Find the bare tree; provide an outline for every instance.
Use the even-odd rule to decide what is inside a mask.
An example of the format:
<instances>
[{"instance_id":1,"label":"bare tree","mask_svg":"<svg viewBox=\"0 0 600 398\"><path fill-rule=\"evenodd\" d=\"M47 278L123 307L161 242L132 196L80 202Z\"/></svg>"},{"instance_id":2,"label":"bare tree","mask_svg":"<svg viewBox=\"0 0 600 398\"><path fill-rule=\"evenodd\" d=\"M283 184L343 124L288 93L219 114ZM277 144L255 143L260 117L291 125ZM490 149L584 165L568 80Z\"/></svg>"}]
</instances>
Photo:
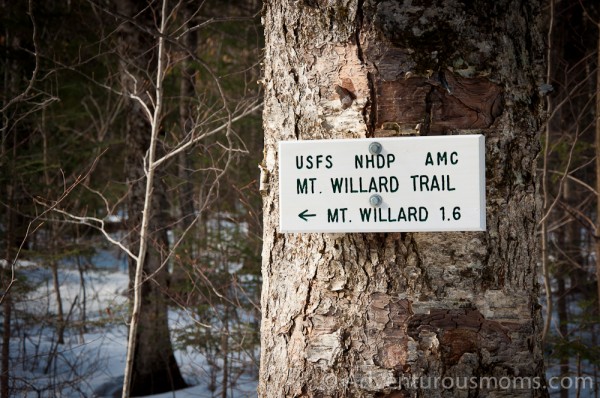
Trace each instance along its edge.
<instances>
[{"instance_id":1,"label":"bare tree","mask_svg":"<svg viewBox=\"0 0 600 398\"><path fill-rule=\"evenodd\" d=\"M23 69L13 79L25 82L2 100L3 122L11 119L14 108L25 104L29 106L27 116L17 115L36 127L33 143L44 167L36 171L40 188L29 189L27 200L32 202L41 223L45 223L38 243L50 228L58 234L70 229L64 223L77 223L96 230L109 242L121 249L130 260L132 312L124 396L175 389L185 385L174 359L168 324L168 306L177 305L169 290L169 267L175 263L177 249L203 212L207 211L221 190L221 183L237 157L246 151L234 124L262 107L256 99L242 100L222 85L228 76L219 76L212 68L213 60L204 61L193 37L227 18L206 16L188 2L96 2L91 0L66 4L51 2L36 11L41 14L48 10L71 17L72 8L99 23L98 36L77 37L78 54L66 54L70 41L63 39L73 31L42 25L44 47L37 48L38 39L34 25L34 45L20 46L20 50L30 53L33 72ZM64 168L60 160L51 157L66 146L54 132L59 132L81 147L99 145L82 156L93 165ZM78 97L77 110L65 118L56 107L47 114L56 117L48 130L38 111L55 98L40 95L44 87L58 87L64 105ZM67 307L61 308L59 262L54 260L52 271L58 307L55 329L59 337L69 330ZM171 179L178 169L185 184L186 205L178 213L172 210L181 199L169 197L170 193L179 191ZM2 161L10 159L11 141L22 139L2 124ZM13 183L0 189L8 194L2 202L11 212L8 221L18 214ZM123 215L128 231L125 237L111 233L114 226L108 219L115 215ZM77 77L78 86L66 95L61 84L63 76ZM2 391L8 393L9 352L3 358ZM116 166L106 164L127 152L125 172L115 172ZM202 198L194 196L199 190L188 178L197 180L199 174L206 175ZM187 75L179 93L173 88L183 69ZM18 247L13 245L6 276L10 275ZM175 225L181 228L170 243L167 234ZM56 256L66 240L56 239L54 245ZM71 116L84 120L81 124L69 125ZM205 48L226 48L214 40ZM2 294L2 305L10 305L9 294ZM179 120L172 116L178 105L182 103ZM5 328L4 342L10 340L10 328ZM111 176L112 182L101 182L98 177ZM240 20L251 20L255 15L236 17ZM93 198L92 203L79 200L84 196ZM120 132L124 132L125 146L120 143ZM3 290L10 291L12 279L5 290L3 273ZM60 354L57 344L50 351ZM208 87L195 87L200 81ZM231 335L227 334L225 343L229 344ZM48 166L56 167L56 176ZM4 321L10 323L10 316L5 316ZM203 144L201 152L194 149Z\"/></svg>"},{"instance_id":2,"label":"bare tree","mask_svg":"<svg viewBox=\"0 0 600 398\"><path fill-rule=\"evenodd\" d=\"M0 302L3 311L2 336L2 347L0 355L0 397L6 398L10 397L10 345L12 334L12 319L13 301L11 291L16 279L15 274L16 265L20 250L25 244L26 235L25 231L27 222L20 209L23 203L23 187L16 175L17 155L23 142L17 138L18 122L22 116L16 109L17 105L37 97L32 91L37 79L39 68L39 58L36 52L39 38L35 16L33 12L33 2L29 1L27 5L32 31L31 41L35 53L34 58L34 66L31 73L26 80L26 88L21 88L23 71L19 67L18 63L8 59L4 60L2 82L3 92L0 96L0 163L1 171L6 173L0 192L0 202L4 215L0 220L4 221L2 238L0 244L4 249L0 258ZM7 32L2 32L5 47L15 50L21 46L20 37L11 35ZM41 100L37 109L43 109L45 101ZM3 0L0 4L4 10L6 5Z\"/></svg>"},{"instance_id":3,"label":"bare tree","mask_svg":"<svg viewBox=\"0 0 600 398\"><path fill-rule=\"evenodd\" d=\"M592 359L590 366L582 366L582 358L598 358L596 344L594 331L598 325L595 299L598 295L597 282L597 173L597 138L595 130L597 114L595 93L597 89L597 8L594 2L582 1L570 4L549 0L548 5L550 23L547 38L547 55L548 63L546 84L539 88L547 97L547 109L548 117L543 142L542 176L543 216L540 222L542 246L542 267L544 274L545 315L543 335L549 354L545 357L550 374L557 367L562 377L597 375L596 359ZM561 387L561 397L569 397L570 389ZM582 391L578 385L575 392L578 396ZM575 306L581 310L572 311Z\"/></svg>"},{"instance_id":4,"label":"bare tree","mask_svg":"<svg viewBox=\"0 0 600 398\"><path fill-rule=\"evenodd\" d=\"M596 23L598 30L597 59L596 74L596 93L595 114L596 118L595 125L595 137L596 159L596 191L600 193L600 22L596 21ZM598 195L597 200L596 215L597 213L596 226L596 250L596 277L597 289L598 313L600 316L600 254L600 234L598 233L600 230L600 195Z\"/></svg>"},{"instance_id":5,"label":"bare tree","mask_svg":"<svg viewBox=\"0 0 600 398\"><path fill-rule=\"evenodd\" d=\"M133 234L128 252L132 263L130 270L133 301L123 392L123 396L153 393L180 388L185 385L178 369L172 352L168 329L165 291L169 277L167 267L173 248L169 248L165 230L169 222L166 214L165 189L157 174L171 160L175 160L197 143L222 133L225 138L226 159L231 159L234 148L232 123L257 110L260 105L252 104L231 112L224 94L218 83L224 119L198 120L191 124L186 121L189 129L172 149L167 149L165 140L160 138L165 129L164 93L165 73L177 60L167 55L169 47L183 54L183 61L189 57L198 62L203 61L194 55L194 49L183 46L172 39L167 25L175 16L182 4L170 9L168 2L163 0L160 10L149 8L138 8L138 4L130 1L118 2L117 17L123 20L120 29L122 33L121 67L124 91L132 101L127 124L129 154L128 169L128 178L131 184L131 191L128 200L128 223ZM213 200L217 183L229 166L230 160L226 160L223 169L218 171L212 184L207 190L206 197ZM190 14L183 12L183 38L189 28ZM197 219L198 215L184 214L188 218ZM186 223L188 230L194 221ZM158 26L153 26L155 19L159 21ZM133 48L140 49L132 56ZM207 205L206 201L200 210L204 210Z\"/></svg>"}]
</instances>

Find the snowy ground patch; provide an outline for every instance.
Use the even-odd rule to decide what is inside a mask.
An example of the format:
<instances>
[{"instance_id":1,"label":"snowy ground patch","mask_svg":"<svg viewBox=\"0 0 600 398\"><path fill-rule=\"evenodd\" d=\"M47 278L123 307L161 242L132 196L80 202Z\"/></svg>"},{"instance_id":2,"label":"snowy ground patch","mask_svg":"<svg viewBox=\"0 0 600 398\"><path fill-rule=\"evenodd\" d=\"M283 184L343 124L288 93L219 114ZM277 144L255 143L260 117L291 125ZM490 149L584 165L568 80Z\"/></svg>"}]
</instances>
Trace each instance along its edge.
<instances>
[{"instance_id":1,"label":"snowy ground patch","mask_svg":"<svg viewBox=\"0 0 600 398\"><path fill-rule=\"evenodd\" d=\"M128 274L118 267L110 269L88 269L83 274L71 267L59 269L60 292L67 324L64 344L57 344L56 325L57 302L51 273L47 268L29 264L19 267L19 271L32 289L16 300L12 317L12 335L10 347L11 365L10 369L11 387L15 397L107 397L120 396L126 352L127 330L127 296ZM199 349L190 346L177 349L175 354L184 378L192 387L173 393L158 394L154 397L220 397L222 390L222 358L209 358ZM256 369L239 368L243 370L229 373L228 397L256 397ZM171 328L194 327L195 323L192 314L183 308L174 307L169 313ZM231 352L227 359L230 367L237 366L236 361L247 364L249 356L241 352ZM251 355L258 355L258 346Z\"/></svg>"}]
</instances>

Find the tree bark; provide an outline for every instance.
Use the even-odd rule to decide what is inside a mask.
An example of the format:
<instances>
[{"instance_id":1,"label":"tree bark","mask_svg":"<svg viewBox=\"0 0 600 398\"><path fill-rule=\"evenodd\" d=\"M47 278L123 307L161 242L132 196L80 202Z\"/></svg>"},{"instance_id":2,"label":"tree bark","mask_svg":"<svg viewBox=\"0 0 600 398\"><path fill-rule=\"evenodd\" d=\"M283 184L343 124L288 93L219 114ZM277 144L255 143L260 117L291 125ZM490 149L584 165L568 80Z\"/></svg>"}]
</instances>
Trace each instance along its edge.
<instances>
[{"instance_id":1,"label":"tree bark","mask_svg":"<svg viewBox=\"0 0 600 398\"><path fill-rule=\"evenodd\" d=\"M194 191L192 171L194 167L190 151L182 151L177 157L177 176L179 180L177 187L179 218L176 233L176 241L185 234L189 234L189 238L185 238L186 242L193 242L198 237L193 236L193 230L188 231L192 223L197 222L194 201ZM180 93L179 104L179 116L180 136L183 141L187 133L192 130L194 122L193 101L195 94L194 80L196 71L190 59L183 59L181 63L181 75L179 79L179 89ZM185 283L188 273L185 263L177 261L173 263L172 280L175 286ZM193 52L197 46L197 31L188 31L181 36L181 44ZM195 22L191 4L184 4L181 11L182 19L185 23L185 29L191 29ZM190 253L194 253L193 249L186 243L182 251ZM184 258L188 258L188 254Z\"/></svg>"},{"instance_id":2,"label":"tree bark","mask_svg":"<svg viewBox=\"0 0 600 398\"><path fill-rule=\"evenodd\" d=\"M24 98L27 90L21 92L22 75L23 71L16 60L7 56L4 71L2 78L5 91L0 97L0 172L2 183L0 183L0 194L2 198L4 214L0 219L3 229L3 233L0 237L0 244L3 248L2 257L6 265L0 265L0 302L2 306L2 346L0 354L0 398L7 398L11 396L11 381L10 344L12 337L12 310L15 299L13 289L16 283L15 264L27 237L27 220L24 215L25 199L25 190L17 172L17 167L22 148L28 146L28 139L22 139L22 130L27 128L22 121L18 110L13 106ZM5 44L13 50L21 48L22 42L18 35L11 35L8 30L4 32ZM8 9L6 2L2 1L0 5L3 9ZM28 9L31 13L31 2Z\"/></svg>"},{"instance_id":3,"label":"tree bark","mask_svg":"<svg viewBox=\"0 0 600 398\"><path fill-rule=\"evenodd\" d=\"M535 173L543 104L536 87L544 80L538 1L510 2L412 1L402 5L395 1L323 0L286 1L268 0L264 12L266 43L265 58L264 163L269 186L264 193L264 222L261 367L258 391L260 397L376 397L507 396L516 397L545 396L536 269L538 247L535 233L540 210ZM278 141L395 136L418 132L422 135L483 134L486 139L487 232L344 234L281 234L278 230ZM486 388L480 383L490 377L524 377L533 383L530 388ZM444 378L454 383L452 389L442 385ZM473 378L477 385L465 384L465 378Z\"/></svg>"},{"instance_id":4,"label":"tree bark","mask_svg":"<svg viewBox=\"0 0 600 398\"><path fill-rule=\"evenodd\" d=\"M12 301L10 295L7 295L2 302L3 312L3 324L1 362L0 389L0 397L4 398L8 398L10 395L9 383L10 377L9 369L10 361L10 350L9 346L11 337Z\"/></svg>"},{"instance_id":5,"label":"tree bark","mask_svg":"<svg viewBox=\"0 0 600 398\"><path fill-rule=\"evenodd\" d=\"M4 243L6 248L3 258L5 261L6 266L0 267L0 279L2 290L3 325L2 334L2 340L0 384L0 398L8 398L10 395L10 342L12 334L11 322L12 314L12 300L11 293L9 288L12 281L11 269L13 265L15 251L15 211L14 207L15 203L13 184L10 184L3 189L7 195L6 197L8 206L6 208L6 234Z\"/></svg>"},{"instance_id":6,"label":"tree bark","mask_svg":"<svg viewBox=\"0 0 600 398\"><path fill-rule=\"evenodd\" d=\"M64 340L65 320L64 313L58 269L59 265L56 259L57 251L57 247L56 243L60 235L58 224L52 223L49 228L49 240L48 244L50 253L49 252L50 259L49 264L52 277L53 287L55 295L56 305L56 316L55 325L57 337L57 344L64 344ZM45 124L44 117L42 117L42 124L43 160L44 167L43 176L43 182L50 192L53 183L49 171L48 146L48 132ZM47 367L49 367L53 358L50 356ZM47 197L51 197L48 191Z\"/></svg>"},{"instance_id":7,"label":"tree bark","mask_svg":"<svg viewBox=\"0 0 600 398\"><path fill-rule=\"evenodd\" d=\"M126 166L128 180L131 186L131 191L128 197L128 228L131 232L130 250L137 253L138 258L129 260L130 285L131 291L139 290L134 305L130 334L130 345L133 344L133 356L128 355L133 361L129 391L124 389L123 396L136 396L154 394L186 387L175 359L169 333L167 298L165 294L169 270L163 264L169 249L166 227L168 223L167 206L164 187L158 174L153 178L154 172L145 170L154 160L152 146L158 134L160 117L150 121L139 101L131 100L127 110L126 139L128 150ZM162 67L156 49L157 38L150 33L140 31L137 26L145 26L151 33L155 28L153 11L160 15L160 10L151 10L134 1L129 0L116 3L120 14L130 18L136 18L137 25L124 22L121 26L121 50L123 79L126 92L140 96L150 104L149 92L159 91L152 80L158 74L157 80L162 80L157 69ZM147 244L139 245L143 236ZM160 102L154 97L156 107Z\"/></svg>"},{"instance_id":8,"label":"tree bark","mask_svg":"<svg viewBox=\"0 0 600 398\"><path fill-rule=\"evenodd\" d=\"M600 189L600 24L598 24L599 36L597 55L598 61L596 71L596 109L595 113L596 117L595 130L596 165L596 190ZM600 239L599 235L600 227L600 196L598 196L596 210L597 217L596 224L595 250L596 256L596 268L598 313L600 317L600 254Z\"/></svg>"}]
</instances>

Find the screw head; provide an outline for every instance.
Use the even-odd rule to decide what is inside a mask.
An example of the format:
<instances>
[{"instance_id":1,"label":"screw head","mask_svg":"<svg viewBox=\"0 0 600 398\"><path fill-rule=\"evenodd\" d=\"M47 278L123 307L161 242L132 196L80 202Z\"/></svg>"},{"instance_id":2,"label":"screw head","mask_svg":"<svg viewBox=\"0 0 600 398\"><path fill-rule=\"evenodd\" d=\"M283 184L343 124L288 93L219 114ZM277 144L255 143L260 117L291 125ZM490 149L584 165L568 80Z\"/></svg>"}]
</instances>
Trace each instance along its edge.
<instances>
[{"instance_id":1,"label":"screw head","mask_svg":"<svg viewBox=\"0 0 600 398\"><path fill-rule=\"evenodd\" d=\"M378 142L371 142L369 146L369 152L374 155L380 154L382 151L382 145Z\"/></svg>"},{"instance_id":2,"label":"screw head","mask_svg":"<svg viewBox=\"0 0 600 398\"><path fill-rule=\"evenodd\" d=\"M383 198L378 194L374 194L369 198L369 202L372 206L379 207L383 202Z\"/></svg>"}]
</instances>

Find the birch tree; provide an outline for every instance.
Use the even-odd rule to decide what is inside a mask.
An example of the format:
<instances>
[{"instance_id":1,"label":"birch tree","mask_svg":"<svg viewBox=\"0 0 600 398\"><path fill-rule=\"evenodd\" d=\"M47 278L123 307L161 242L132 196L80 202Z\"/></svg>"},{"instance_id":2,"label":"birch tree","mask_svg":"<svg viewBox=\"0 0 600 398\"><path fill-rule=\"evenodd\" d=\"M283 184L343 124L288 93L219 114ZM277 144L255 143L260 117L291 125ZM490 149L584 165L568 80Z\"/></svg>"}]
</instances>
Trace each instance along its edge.
<instances>
[{"instance_id":1,"label":"birch tree","mask_svg":"<svg viewBox=\"0 0 600 398\"><path fill-rule=\"evenodd\" d=\"M160 10L139 7L136 2L128 1L118 2L119 12L126 18L136 18L136 22L147 29L153 29L153 16L159 18L157 46L152 45L156 40L131 23L122 24L122 68L123 84L130 96L130 110L127 115L128 179L131 185L131 193L128 198L128 218L129 228L134 234L130 244L130 287L132 291L132 311L122 395L126 397L173 390L186 386L175 359L169 334L166 298L163 291L169 274L164 264L165 253L169 251L165 225L165 191L156 173L157 148L163 115L164 97L164 76L166 67L165 40L168 8L165 0ZM133 58L131 53L135 49L143 50Z\"/></svg>"},{"instance_id":2,"label":"birch tree","mask_svg":"<svg viewBox=\"0 0 600 398\"><path fill-rule=\"evenodd\" d=\"M182 37L201 26L189 26L193 13L183 12L181 27L169 27L184 3L170 5L167 0L162 0L160 10L149 7L142 7L135 1L117 1L118 17L123 19L120 50L123 87L130 100L130 107L127 115L128 177L131 189L128 199L128 222L132 237L128 251L130 258L130 286L133 292L132 312L122 397L174 390L185 386L174 357L169 335L165 292L169 277L167 265L174 249L168 245L167 230L169 219L163 173L166 166L202 140L213 139L219 133L223 138L221 147L224 151L222 168L215 164L211 166L215 175L206 189L205 203L200 205L200 212L206 210L207 203L217 195L218 183L230 165L236 146L232 123L257 110L260 106L250 103L231 111L225 94L212 70L195 54L196 50L178 42L174 37ZM211 114L200 120L201 114L194 114L194 121L175 145L169 144L166 131L165 88L167 71L175 65L177 56L184 60L189 58L203 66L216 84L218 95ZM187 230L200 215L185 214ZM187 120L193 115L184 115Z\"/></svg>"},{"instance_id":3,"label":"birch tree","mask_svg":"<svg viewBox=\"0 0 600 398\"><path fill-rule=\"evenodd\" d=\"M536 192L536 165L544 105L537 88L544 80L539 2L390 1L318 0L291 1L267 0L265 7L265 139L262 183L264 219L261 373L258 391L260 397L370 397L509 396L516 397L546 396L541 345L541 320L536 273L538 246L535 234L540 206ZM483 134L486 139L487 231L479 232L347 234L282 234L278 229L278 141L397 136L408 134L435 135ZM481 385L481 381L504 378L526 378L531 384Z\"/></svg>"},{"instance_id":4,"label":"birch tree","mask_svg":"<svg viewBox=\"0 0 600 398\"><path fill-rule=\"evenodd\" d=\"M598 165L597 83L598 9L593 2L579 2L575 5L549 0L547 46L548 50L547 83L544 88L551 91L547 101L547 121L543 139L544 145L540 191L543 198L543 215L540 225L545 301L543 338L547 347L546 365L549 375L559 371L562 378L576 376L596 378L600 355L597 349L598 305L597 263ZM561 386L560 397L567 397L574 392L577 396L586 390L584 385L568 388ZM588 360L591 366L581 366ZM573 311L574 306L581 310Z\"/></svg>"}]
</instances>

